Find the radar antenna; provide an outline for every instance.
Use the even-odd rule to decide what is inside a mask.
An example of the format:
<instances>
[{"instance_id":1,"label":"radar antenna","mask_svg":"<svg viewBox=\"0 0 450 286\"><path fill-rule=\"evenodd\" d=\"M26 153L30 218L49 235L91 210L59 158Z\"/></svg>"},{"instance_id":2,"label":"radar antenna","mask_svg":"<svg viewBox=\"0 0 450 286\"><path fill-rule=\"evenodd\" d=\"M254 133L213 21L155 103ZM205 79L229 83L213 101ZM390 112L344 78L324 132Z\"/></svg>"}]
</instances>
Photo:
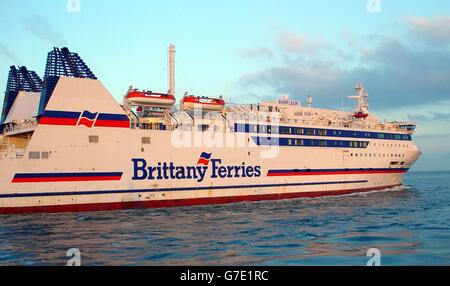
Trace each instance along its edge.
<instances>
[{"instance_id":1,"label":"radar antenna","mask_svg":"<svg viewBox=\"0 0 450 286\"><path fill-rule=\"evenodd\" d=\"M366 90L362 84L361 83L357 83L355 87L355 94L354 96L350 96L347 98L354 99L355 99L356 103L356 106L354 112L354 117L359 118L366 118L369 114L369 105L367 100L368 96L368 94Z\"/></svg>"}]
</instances>

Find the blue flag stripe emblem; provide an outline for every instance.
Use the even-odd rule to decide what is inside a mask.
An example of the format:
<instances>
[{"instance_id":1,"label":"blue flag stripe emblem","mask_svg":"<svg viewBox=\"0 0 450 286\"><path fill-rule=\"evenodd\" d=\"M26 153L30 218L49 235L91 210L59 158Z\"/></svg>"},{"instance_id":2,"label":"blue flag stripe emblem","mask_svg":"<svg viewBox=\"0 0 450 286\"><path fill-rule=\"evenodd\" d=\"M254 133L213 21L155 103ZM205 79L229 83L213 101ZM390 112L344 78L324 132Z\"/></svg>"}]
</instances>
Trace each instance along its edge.
<instances>
[{"instance_id":1,"label":"blue flag stripe emblem","mask_svg":"<svg viewBox=\"0 0 450 286\"><path fill-rule=\"evenodd\" d=\"M212 153L210 153L202 152L200 156L200 158L203 158L209 160L211 157Z\"/></svg>"},{"instance_id":2,"label":"blue flag stripe emblem","mask_svg":"<svg viewBox=\"0 0 450 286\"><path fill-rule=\"evenodd\" d=\"M95 119L98 113L92 113L88 111L83 111L82 116L80 117L84 117L88 119L93 120Z\"/></svg>"}]
</instances>

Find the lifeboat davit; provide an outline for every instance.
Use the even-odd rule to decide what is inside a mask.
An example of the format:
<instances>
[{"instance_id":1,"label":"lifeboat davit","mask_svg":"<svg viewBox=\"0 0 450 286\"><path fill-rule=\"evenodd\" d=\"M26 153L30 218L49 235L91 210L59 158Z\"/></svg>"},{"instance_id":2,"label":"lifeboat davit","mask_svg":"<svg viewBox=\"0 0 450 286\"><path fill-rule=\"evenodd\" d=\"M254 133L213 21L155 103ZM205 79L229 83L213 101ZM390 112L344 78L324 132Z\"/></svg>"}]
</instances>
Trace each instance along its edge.
<instances>
[{"instance_id":1,"label":"lifeboat davit","mask_svg":"<svg viewBox=\"0 0 450 286\"><path fill-rule=\"evenodd\" d=\"M360 112L353 113L355 114L353 115L355 118L359 118L362 119L367 118L369 114L365 113L360 111Z\"/></svg>"},{"instance_id":2,"label":"lifeboat davit","mask_svg":"<svg viewBox=\"0 0 450 286\"><path fill-rule=\"evenodd\" d=\"M215 111L219 112L223 110L225 105L225 103L223 99L219 98L215 98L205 97L196 96L190 95L192 96L187 96L183 97L182 101L181 101L183 109L192 110L196 109L200 109L204 111Z\"/></svg>"},{"instance_id":3,"label":"lifeboat davit","mask_svg":"<svg viewBox=\"0 0 450 286\"><path fill-rule=\"evenodd\" d=\"M175 98L173 95L161 93L156 93L148 91L131 90L125 98L133 105L138 106L147 106L167 108L175 104Z\"/></svg>"}]
</instances>

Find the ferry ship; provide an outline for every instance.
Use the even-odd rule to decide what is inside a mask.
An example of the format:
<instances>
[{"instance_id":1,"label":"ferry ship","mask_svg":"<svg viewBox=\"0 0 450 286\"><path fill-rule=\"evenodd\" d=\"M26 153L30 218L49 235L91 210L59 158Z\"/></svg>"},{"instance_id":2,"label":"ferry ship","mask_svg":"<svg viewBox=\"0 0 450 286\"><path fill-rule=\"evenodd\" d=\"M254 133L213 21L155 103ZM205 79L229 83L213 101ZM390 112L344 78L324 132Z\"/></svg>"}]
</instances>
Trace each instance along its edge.
<instances>
[{"instance_id":1,"label":"ferry ship","mask_svg":"<svg viewBox=\"0 0 450 286\"><path fill-rule=\"evenodd\" d=\"M416 126L413 122L381 121L369 111L366 91L362 84L356 84L355 95L349 97L357 102L354 111L320 109L312 106L312 97L308 96L305 105L286 96L274 101L251 104L226 104L225 98L192 95L186 92L181 98L176 99L174 69L175 47L171 44L168 49L169 65L169 92L156 92L129 87L121 103L117 102L77 53L72 52L67 48L55 48L49 52L43 80L34 72L24 67L10 67L1 120L0 151L0 213L55 212L108 210L135 208L169 207L338 195L386 189L401 185L404 176L421 154L411 139Z\"/></svg>"}]
</instances>

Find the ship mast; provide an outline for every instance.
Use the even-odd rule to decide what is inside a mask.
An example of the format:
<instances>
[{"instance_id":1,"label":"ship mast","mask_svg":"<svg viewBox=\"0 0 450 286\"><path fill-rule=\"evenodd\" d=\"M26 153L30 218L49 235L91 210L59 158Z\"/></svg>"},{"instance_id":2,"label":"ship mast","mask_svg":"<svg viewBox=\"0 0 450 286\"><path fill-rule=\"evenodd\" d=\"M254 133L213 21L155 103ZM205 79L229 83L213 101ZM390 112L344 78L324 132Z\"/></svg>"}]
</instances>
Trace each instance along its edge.
<instances>
[{"instance_id":1,"label":"ship mast","mask_svg":"<svg viewBox=\"0 0 450 286\"><path fill-rule=\"evenodd\" d=\"M170 44L168 48L168 67L169 67L168 71L169 89L168 94L173 95L174 97L175 93L175 45L171 44Z\"/></svg>"},{"instance_id":2,"label":"ship mast","mask_svg":"<svg viewBox=\"0 0 450 286\"><path fill-rule=\"evenodd\" d=\"M347 98L353 99L357 100L356 101L355 113L366 114L370 113L369 112L369 107L367 99L368 98L368 94L366 90L362 84L358 83L357 85L356 83L355 91L356 95L354 96L350 96Z\"/></svg>"}]
</instances>

